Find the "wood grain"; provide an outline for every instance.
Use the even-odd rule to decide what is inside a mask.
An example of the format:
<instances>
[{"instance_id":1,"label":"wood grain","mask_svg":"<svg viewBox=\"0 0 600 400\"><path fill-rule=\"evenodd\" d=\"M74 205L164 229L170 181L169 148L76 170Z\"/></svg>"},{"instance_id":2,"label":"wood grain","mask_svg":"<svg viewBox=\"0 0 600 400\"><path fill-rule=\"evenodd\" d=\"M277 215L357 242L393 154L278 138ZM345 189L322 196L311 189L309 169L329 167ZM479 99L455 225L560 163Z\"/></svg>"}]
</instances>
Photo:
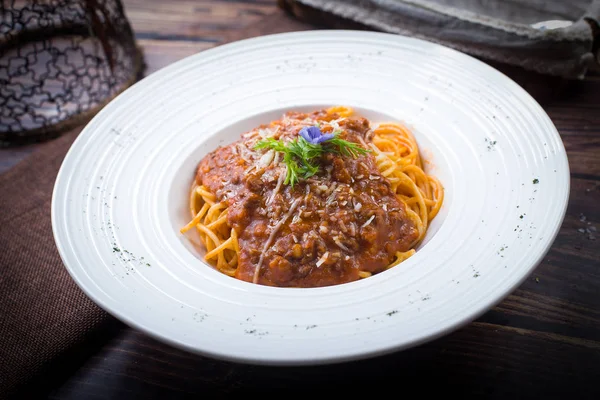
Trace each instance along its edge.
<instances>
[{"instance_id":1,"label":"wood grain","mask_svg":"<svg viewBox=\"0 0 600 400\"><path fill-rule=\"evenodd\" d=\"M93 355L48 377L45 387L31 392L49 394L52 399L101 399L222 397L252 393L311 395L336 390L338 395L374 395L378 390L389 389L396 395L408 395L414 389L419 397L430 394L480 395L489 398L562 398L599 399L600 357L600 239L596 231L600 226L600 76L591 74L585 81L565 81L494 63L496 67L520 84L541 104L560 132L568 155L571 172L571 191L566 217L554 244L531 276L507 298L476 321L435 341L399 353L362 361L330 366L282 368L242 365L205 358L172 348L118 323L87 352ZM125 6L146 56L148 74L183 57L227 41L273 33L329 27L362 28L353 23L320 17L309 24L291 18L277 8L275 0L237 1L161 1L125 0ZM25 147L7 159L18 159L31 150ZM1 155L0 167L5 164Z\"/></svg>"},{"instance_id":2,"label":"wood grain","mask_svg":"<svg viewBox=\"0 0 600 400\"><path fill-rule=\"evenodd\" d=\"M276 11L274 1L235 1L213 0L184 0L172 1L150 0L125 0L124 5L126 13L138 38L144 39L183 40L207 40L218 43L224 42L224 36L230 32L242 29L258 21L263 17Z\"/></svg>"},{"instance_id":3,"label":"wood grain","mask_svg":"<svg viewBox=\"0 0 600 400\"><path fill-rule=\"evenodd\" d=\"M389 390L406 394L416 391L419 397L431 395L484 395L491 399L520 398L560 398L577 392L577 398L591 398L598 393L592 380L598 378L597 355L600 350L598 342L557 334L480 322L476 322L456 332L431 343L402 352L371 359L330 366L294 367L273 367L242 365L200 357L158 343L133 330L125 329L85 363L65 384L51 393L50 399L66 399L195 398L199 396L220 397L255 394L266 395L271 394L305 396L335 391L337 396L366 395Z\"/></svg>"},{"instance_id":4,"label":"wood grain","mask_svg":"<svg viewBox=\"0 0 600 400\"><path fill-rule=\"evenodd\" d=\"M162 68L186 57L215 46L217 43L209 42L203 42L179 40L165 40L143 39L138 39L138 43L143 51L146 63L146 67L144 72L146 76Z\"/></svg>"}]
</instances>

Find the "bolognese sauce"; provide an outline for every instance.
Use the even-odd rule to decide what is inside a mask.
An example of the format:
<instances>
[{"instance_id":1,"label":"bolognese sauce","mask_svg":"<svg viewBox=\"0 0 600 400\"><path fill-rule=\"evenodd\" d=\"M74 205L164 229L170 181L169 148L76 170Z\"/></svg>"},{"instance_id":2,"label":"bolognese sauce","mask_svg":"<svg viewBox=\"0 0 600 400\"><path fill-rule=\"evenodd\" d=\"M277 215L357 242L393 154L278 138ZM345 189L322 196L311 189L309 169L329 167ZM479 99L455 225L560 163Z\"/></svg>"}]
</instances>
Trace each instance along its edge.
<instances>
[{"instance_id":1,"label":"bolognese sauce","mask_svg":"<svg viewBox=\"0 0 600 400\"><path fill-rule=\"evenodd\" d=\"M409 251L419 239L420 233L404 202L399 199L390 182L381 172L372 153L350 156L334 152L324 152L318 159L319 170L311 176L292 185L284 183L288 176L282 153L271 149L257 149L257 143L267 137L285 144L298 138L302 128L318 125L323 133L337 131L340 138L366 149L373 133L369 121L361 117L344 118L334 112L323 110L310 113L288 112L280 119L246 133L236 142L213 151L202 160L197 168L196 183L214 194L215 202L225 204L227 208L226 223L235 233L238 248L235 278L264 285L287 287L320 287L350 282L385 270L394 260L397 253Z\"/></svg>"}]
</instances>

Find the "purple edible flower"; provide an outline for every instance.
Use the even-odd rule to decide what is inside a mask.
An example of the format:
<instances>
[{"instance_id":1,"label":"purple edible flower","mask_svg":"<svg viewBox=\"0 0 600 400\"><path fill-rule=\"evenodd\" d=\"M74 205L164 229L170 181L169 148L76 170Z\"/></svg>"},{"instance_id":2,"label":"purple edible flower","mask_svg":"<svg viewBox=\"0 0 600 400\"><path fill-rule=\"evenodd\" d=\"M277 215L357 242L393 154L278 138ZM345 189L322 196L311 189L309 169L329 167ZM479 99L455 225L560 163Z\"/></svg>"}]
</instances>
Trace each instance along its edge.
<instances>
[{"instance_id":1,"label":"purple edible flower","mask_svg":"<svg viewBox=\"0 0 600 400\"><path fill-rule=\"evenodd\" d=\"M308 142L312 144L319 144L323 142L334 138L336 136L332 133L328 134L323 134L319 128L315 126L305 127L300 130L299 134Z\"/></svg>"}]
</instances>

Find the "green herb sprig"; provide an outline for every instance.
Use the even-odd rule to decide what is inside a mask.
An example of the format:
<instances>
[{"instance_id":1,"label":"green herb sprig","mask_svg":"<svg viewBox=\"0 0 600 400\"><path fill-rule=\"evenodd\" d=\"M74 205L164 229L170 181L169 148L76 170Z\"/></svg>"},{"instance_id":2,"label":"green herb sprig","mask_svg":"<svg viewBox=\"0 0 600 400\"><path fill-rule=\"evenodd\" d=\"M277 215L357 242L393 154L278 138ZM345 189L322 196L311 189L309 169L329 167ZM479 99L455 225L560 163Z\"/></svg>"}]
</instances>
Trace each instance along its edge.
<instances>
[{"instance_id":1,"label":"green herb sprig","mask_svg":"<svg viewBox=\"0 0 600 400\"><path fill-rule=\"evenodd\" d=\"M287 143L287 144L280 140L269 138L258 141L254 148L258 150L263 149L272 149L275 151L283 153L283 161L287 167L286 177L284 183L293 187L301 179L307 179L319 172L320 168L318 161L324 153L333 153L348 157L355 157L371 152L356 143L339 138L340 131L335 131L330 138L316 143L312 143L308 141L302 136Z\"/></svg>"}]
</instances>

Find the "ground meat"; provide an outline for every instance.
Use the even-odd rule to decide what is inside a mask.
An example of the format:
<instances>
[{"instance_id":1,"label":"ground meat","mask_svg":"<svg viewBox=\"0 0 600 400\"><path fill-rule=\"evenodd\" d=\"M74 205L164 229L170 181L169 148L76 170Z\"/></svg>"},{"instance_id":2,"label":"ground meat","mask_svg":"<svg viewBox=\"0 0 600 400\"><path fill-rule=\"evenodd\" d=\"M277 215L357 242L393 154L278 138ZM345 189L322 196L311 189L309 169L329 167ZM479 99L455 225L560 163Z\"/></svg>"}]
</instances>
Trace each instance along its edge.
<instances>
[{"instance_id":1,"label":"ground meat","mask_svg":"<svg viewBox=\"0 0 600 400\"><path fill-rule=\"evenodd\" d=\"M391 190L390 183L381 175L371 153L354 158L328 153L322 156L320 172L292 187L280 183L279 175L286 173L284 163L273 161L265 167L260 160L265 151L253 149L256 142L266 135L285 140L295 139L301 127L314 125L318 120L324 128L329 121L337 120L341 131L341 138L358 143L369 141L369 121L363 118L350 118L339 121L338 116L319 111L312 113L289 113L280 120L247 133L240 141L218 149L208 155L200 162L197 172L197 183L206 187L229 206L227 223L237 231L240 249L236 278L252 282L258 268L257 283L274 286L312 287L334 285L359 279L359 270L374 273L382 272L393 260L396 252L409 250L419 234L414 224L407 216L406 207Z\"/></svg>"}]
</instances>

